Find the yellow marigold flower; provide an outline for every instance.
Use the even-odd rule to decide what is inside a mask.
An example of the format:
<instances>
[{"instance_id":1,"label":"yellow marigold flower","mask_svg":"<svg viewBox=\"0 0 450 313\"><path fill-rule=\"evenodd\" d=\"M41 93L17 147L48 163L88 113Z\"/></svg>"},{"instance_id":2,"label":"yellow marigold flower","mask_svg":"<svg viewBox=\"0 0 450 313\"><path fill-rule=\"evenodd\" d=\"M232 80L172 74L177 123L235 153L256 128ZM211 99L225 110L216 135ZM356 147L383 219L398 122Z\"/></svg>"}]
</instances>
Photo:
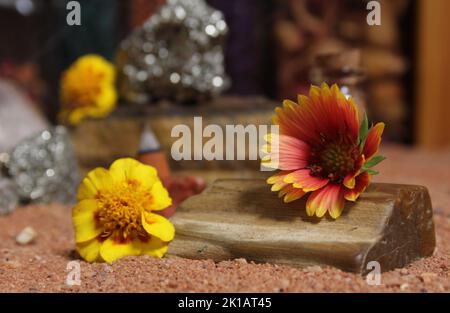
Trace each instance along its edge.
<instances>
[{"instance_id":1,"label":"yellow marigold flower","mask_svg":"<svg viewBox=\"0 0 450 313\"><path fill-rule=\"evenodd\" d=\"M74 125L78 124L81 120L87 117L100 118L107 116L115 107L117 99L117 94L115 86L115 66L102 57L97 55L90 54L81 57L75 62L63 73L61 81L60 90L61 111L59 117L62 122Z\"/></svg>"},{"instance_id":2,"label":"yellow marigold flower","mask_svg":"<svg viewBox=\"0 0 450 313\"><path fill-rule=\"evenodd\" d=\"M80 185L77 196L79 202L73 209L72 215L75 232L76 249L83 259L89 262L100 261L112 262L123 257L133 255L148 255L160 258L167 252L169 242L174 239L175 229L171 222L162 216L152 212L164 209L173 203L167 191L163 186L154 168L143 164L131 158L123 158L115 161L108 170L103 168L97 168L88 173Z\"/></svg>"},{"instance_id":3,"label":"yellow marigold flower","mask_svg":"<svg viewBox=\"0 0 450 313\"><path fill-rule=\"evenodd\" d=\"M268 136L269 144L263 150L268 154L262 161L265 166L280 170L276 174L267 179L267 183L272 185L271 190L278 192L279 197L283 197L285 203L295 201L309 193L306 203L306 214L312 216L323 217L327 212L334 220L342 214L346 200L355 202L369 184L372 176L379 173L372 168L385 159L382 155L377 155L385 123L378 123L369 129L367 115L360 124L357 107L352 98L347 99L336 84L331 87L324 83L321 87L312 86L308 96L299 95L297 103L286 99L283 103L283 107L276 108L273 120L274 124L279 125L280 135L272 134Z\"/></svg>"}]
</instances>

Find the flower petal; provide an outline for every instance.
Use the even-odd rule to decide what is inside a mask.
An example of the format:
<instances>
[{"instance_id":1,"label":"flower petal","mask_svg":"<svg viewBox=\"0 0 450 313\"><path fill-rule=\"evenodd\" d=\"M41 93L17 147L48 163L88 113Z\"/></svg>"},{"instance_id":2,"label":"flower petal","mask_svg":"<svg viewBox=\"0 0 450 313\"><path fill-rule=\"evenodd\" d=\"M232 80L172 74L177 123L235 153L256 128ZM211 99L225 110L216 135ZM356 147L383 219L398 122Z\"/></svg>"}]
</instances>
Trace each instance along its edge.
<instances>
[{"instance_id":1,"label":"flower petal","mask_svg":"<svg viewBox=\"0 0 450 313\"><path fill-rule=\"evenodd\" d=\"M96 188L89 179L85 178L84 178L78 189L77 198L80 201L86 199L93 199L97 193L97 189Z\"/></svg>"},{"instance_id":2,"label":"flower petal","mask_svg":"<svg viewBox=\"0 0 450 313\"><path fill-rule=\"evenodd\" d=\"M97 208L97 201L93 199L86 199L81 201L73 208L72 213L72 218L75 230L75 239L76 243L83 242L90 240L98 236L102 231L102 229L97 227L95 219L95 212Z\"/></svg>"},{"instance_id":3,"label":"flower petal","mask_svg":"<svg viewBox=\"0 0 450 313\"><path fill-rule=\"evenodd\" d=\"M330 204L331 207L327 210L332 218L335 219L339 218L341 215L345 205L345 201L343 193L343 188L341 187L338 192L335 192L334 195L330 195L330 197L334 196L333 197Z\"/></svg>"},{"instance_id":4,"label":"flower petal","mask_svg":"<svg viewBox=\"0 0 450 313\"><path fill-rule=\"evenodd\" d=\"M349 173L343 180L343 182L344 186L350 189L353 189L355 186L355 175L353 173Z\"/></svg>"},{"instance_id":5,"label":"flower petal","mask_svg":"<svg viewBox=\"0 0 450 313\"><path fill-rule=\"evenodd\" d=\"M173 225L169 220L162 216L158 214L143 212L142 217L142 224L147 233L160 239L167 242L172 241L174 237L175 233L175 229Z\"/></svg>"},{"instance_id":6,"label":"flower petal","mask_svg":"<svg viewBox=\"0 0 450 313\"><path fill-rule=\"evenodd\" d=\"M117 100L117 92L115 86L111 84L112 85L106 85L100 88L98 96L95 98L96 106L89 107L89 116L95 118L102 118L107 116L115 109Z\"/></svg>"},{"instance_id":7,"label":"flower petal","mask_svg":"<svg viewBox=\"0 0 450 313\"><path fill-rule=\"evenodd\" d=\"M318 217L323 217L328 210L331 217L335 219L341 215L345 203L343 187L339 185L335 184L330 184L318 190L313 192L308 198L306 205L306 211L309 216L313 216L314 214Z\"/></svg>"},{"instance_id":8,"label":"flower petal","mask_svg":"<svg viewBox=\"0 0 450 313\"><path fill-rule=\"evenodd\" d=\"M77 126L75 125L77 125L89 114L87 113L89 110L85 108L78 108L70 111L66 111L67 121L68 119L69 124Z\"/></svg>"},{"instance_id":9,"label":"flower petal","mask_svg":"<svg viewBox=\"0 0 450 313\"><path fill-rule=\"evenodd\" d=\"M151 188L155 182L159 181L156 170L153 166L145 165L134 159L130 158L123 158L117 160L113 162L109 169L112 177L115 182L122 182L130 180L134 180L146 187Z\"/></svg>"},{"instance_id":10,"label":"flower petal","mask_svg":"<svg viewBox=\"0 0 450 313\"><path fill-rule=\"evenodd\" d=\"M307 193L302 190L303 189L296 188L291 185L289 185L285 187L279 192L279 197L283 197L284 195L284 200L282 200L286 203L289 203L299 199L304 195Z\"/></svg>"},{"instance_id":11,"label":"flower petal","mask_svg":"<svg viewBox=\"0 0 450 313\"><path fill-rule=\"evenodd\" d=\"M365 158L364 155L360 155L357 161L356 162L355 167L353 172L348 174L344 179L343 182L344 186L350 189L353 189L355 186L355 177L359 175L362 167L365 162Z\"/></svg>"},{"instance_id":12,"label":"flower petal","mask_svg":"<svg viewBox=\"0 0 450 313\"><path fill-rule=\"evenodd\" d=\"M268 137L271 143L268 146L271 151L263 151L269 154L269 158L263 158L263 164L268 167L283 170L295 170L303 168L307 166L310 153L310 149L308 145L302 141L290 136L282 135L272 134Z\"/></svg>"},{"instance_id":13,"label":"flower petal","mask_svg":"<svg viewBox=\"0 0 450 313\"><path fill-rule=\"evenodd\" d=\"M115 241L110 237L101 244L100 251L100 255L103 260L109 263L111 263L119 259L127 256L148 255L155 257L160 258L164 256L168 249L168 243L161 240L159 238L153 237L148 238L148 240L144 241L137 239L131 241L123 242L119 242Z\"/></svg>"},{"instance_id":14,"label":"flower petal","mask_svg":"<svg viewBox=\"0 0 450 313\"><path fill-rule=\"evenodd\" d=\"M115 72L114 65L97 55L88 55L79 58L72 66L63 73L60 86L60 100L62 107L62 112L58 117L64 122L68 122L72 124L77 124L86 117L103 117L110 113L115 107L117 100L117 92L115 86Z\"/></svg>"},{"instance_id":15,"label":"flower petal","mask_svg":"<svg viewBox=\"0 0 450 313\"><path fill-rule=\"evenodd\" d=\"M294 188L301 188L305 192L314 191L321 188L326 185L330 180L326 178L316 177L310 175L310 169L302 169L291 173L286 176L284 180L285 183L292 183Z\"/></svg>"},{"instance_id":16,"label":"flower petal","mask_svg":"<svg viewBox=\"0 0 450 313\"><path fill-rule=\"evenodd\" d=\"M156 237L151 237L148 242L144 243L142 243L142 254L145 254L154 257L158 258L162 258L164 256L168 249L168 243L163 241Z\"/></svg>"},{"instance_id":17,"label":"flower petal","mask_svg":"<svg viewBox=\"0 0 450 313\"><path fill-rule=\"evenodd\" d=\"M74 62L73 67L77 69L85 69L89 68L92 73L103 73L102 77L105 84L109 84L114 83L115 75L116 77L114 65L99 55L93 54L86 54L79 58Z\"/></svg>"},{"instance_id":18,"label":"flower petal","mask_svg":"<svg viewBox=\"0 0 450 313\"><path fill-rule=\"evenodd\" d=\"M77 197L79 201L86 199L94 199L98 191L102 189L107 188L111 185L112 179L107 169L101 168L96 168L88 173L86 177L83 180L78 190Z\"/></svg>"},{"instance_id":19,"label":"flower petal","mask_svg":"<svg viewBox=\"0 0 450 313\"><path fill-rule=\"evenodd\" d=\"M161 181L157 180L152 186L150 192L152 196L151 210L153 211L162 210L166 208L172 204L172 200L166 188L162 185Z\"/></svg>"},{"instance_id":20,"label":"flower petal","mask_svg":"<svg viewBox=\"0 0 450 313\"><path fill-rule=\"evenodd\" d=\"M366 172L362 173L356 177L355 182L355 187L352 189L345 189L344 194L345 199L351 201L356 201L361 193L364 192L364 191L369 184L370 182L370 175Z\"/></svg>"},{"instance_id":21,"label":"flower petal","mask_svg":"<svg viewBox=\"0 0 450 313\"><path fill-rule=\"evenodd\" d=\"M323 137L328 138L332 138L339 134L347 134L352 140L356 141L359 128L358 111L353 99L347 99L342 93L337 85L333 85L331 88L324 84L321 87L311 86L309 97L299 96L300 106L290 101L285 101L283 107L275 109L276 115L273 121L280 126L280 134L292 136L310 145L320 144Z\"/></svg>"},{"instance_id":22,"label":"flower petal","mask_svg":"<svg viewBox=\"0 0 450 313\"><path fill-rule=\"evenodd\" d=\"M100 248L102 244L103 243L96 238L95 238L88 241L76 243L76 250L82 258L88 262L94 262L100 260Z\"/></svg>"},{"instance_id":23,"label":"flower petal","mask_svg":"<svg viewBox=\"0 0 450 313\"><path fill-rule=\"evenodd\" d=\"M381 122L379 123L378 123L369 130L364 146L363 153L365 157L366 160L370 160L378 151L379 146L381 142L381 137L384 130L385 124Z\"/></svg>"},{"instance_id":24,"label":"flower petal","mask_svg":"<svg viewBox=\"0 0 450 313\"><path fill-rule=\"evenodd\" d=\"M279 191L284 187L288 185L288 183L285 183L284 180L285 176L291 172L285 171L281 171L268 178L266 182L269 184L272 184L271 191L275 191L273 192Z\"/></svg>"},{"instance_id":25,"label":"flower petal","mask_svg":"<svg viewBox=\"0 0 450 313\"><path fill-rule=\"evenodd\" d=\"M139 240L135 240L123 242L115 241L110 237L104 241L101 245L100 250L100 254L103 260L107 262L107 263L111 263L116 260L128 256L134 256L142 254L142 245Z\"/></svg>"},{"instance_id":26,"label":"flower petal","mask_svg":"<svg viewBox=\"0 0 450 313\"><path fill-rule=\"evenodd\" d=\"M283 101L283 108L277 107L275 110L275 115L272 119L274 124L279 125L280 129L280 134L292 136L310 144L316 142L318 138L317 137L314 131L315 127L313 121L309 121L305 115L305 109L306 105L299 106L299 105L289 100Z\"/></svg>"}]
</instances>

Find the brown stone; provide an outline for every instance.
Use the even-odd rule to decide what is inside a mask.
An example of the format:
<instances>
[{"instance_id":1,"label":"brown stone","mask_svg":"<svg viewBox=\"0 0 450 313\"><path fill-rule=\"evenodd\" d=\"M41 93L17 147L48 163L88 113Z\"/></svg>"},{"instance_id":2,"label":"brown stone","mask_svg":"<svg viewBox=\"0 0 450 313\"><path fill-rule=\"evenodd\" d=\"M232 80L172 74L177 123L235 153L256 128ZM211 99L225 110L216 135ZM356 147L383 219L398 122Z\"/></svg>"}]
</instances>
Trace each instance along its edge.
<instances>
[{"instance_id":1,"label":"brown stone","mask_svg":"<svg viewBox=\"0 0 450 313\"><path fill-rule=\"evenodd\" d=\"M216 261L238 258L244 258L250 261L284 264L300 267L315 266L334 266L343 270L365 274L368 270L366 265L371 261L379 261L382 272L402 267L419 258L432 255L435 247L435 236L430 198L426 187L408 185L386 184L371 184L356 203L347 202L343 214L339 219L308 217L305 211L305 200L301 199L285 205L262 179L231 179L218 180L201 194L190 198L183 203L172 220L176 228L176 237L169 249L169 254L196 259L212 259Z\"/></svg>"}]
</instances>

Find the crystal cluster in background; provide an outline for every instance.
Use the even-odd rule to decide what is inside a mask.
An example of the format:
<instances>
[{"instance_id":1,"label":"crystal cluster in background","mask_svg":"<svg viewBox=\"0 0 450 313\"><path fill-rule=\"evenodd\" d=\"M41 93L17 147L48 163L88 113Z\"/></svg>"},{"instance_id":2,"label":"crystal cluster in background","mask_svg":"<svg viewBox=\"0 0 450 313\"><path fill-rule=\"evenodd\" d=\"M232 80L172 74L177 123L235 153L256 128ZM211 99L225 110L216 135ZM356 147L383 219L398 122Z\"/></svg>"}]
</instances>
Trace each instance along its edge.
<instances>
[{"instance_id":1,"label":"crystal cluster in background","mask_svg":"<svg viewBox=\"0 0 450 313\"><path fill-rule=\"evenodd\" d=\"M2 153L3 174L0 177L0 213L5 214L13 210L16 205L20 202L40 202L47 203L52 202L69 203L73 202L79 181L78 167L73 148L65 128L59 126L49 130L44 130L33 136L22 141L12 149L10 153Z\"/></svg>"},{"instance_id":2,"label":"crystal cluster in background","mask_svg":"<svg viewBox=\"0 0 450 313\"><path fill-rule=\"evenodd\" d=\"M17 189L14 183L10 180L4 177L3 178L0 173L0 216L8 214L12 212L17 206L19 202L19 196L17 193Z\"/></svg>"},{"instance_id":3,"label":"crystal cluster in background","mask_svg":"<svg viewBox=\"0 0 450 313\"><path fill-rule=\"evenodd\" d=\"M223 51L225 35L228 29L222 13L209 7L203 0L168 0L166 5L148 19L143 26L136 29L121 45L118 56L119 86L121 95L128 101L138 103L145 103L152 100L164 98L182 102L186 102L206 99L219 94L229 86L230 82L225 72Z\"/></svg>"}]
</instances>

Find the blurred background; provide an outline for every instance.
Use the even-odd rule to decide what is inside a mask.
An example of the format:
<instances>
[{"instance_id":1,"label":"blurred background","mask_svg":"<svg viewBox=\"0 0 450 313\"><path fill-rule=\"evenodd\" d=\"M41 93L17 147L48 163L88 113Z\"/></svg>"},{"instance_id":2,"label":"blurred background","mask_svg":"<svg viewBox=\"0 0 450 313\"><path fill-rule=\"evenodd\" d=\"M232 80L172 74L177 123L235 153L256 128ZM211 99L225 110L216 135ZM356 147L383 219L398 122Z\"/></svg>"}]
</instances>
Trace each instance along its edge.
<instances>
[{"instance_id":1,"label":"blurred background","mask_svg":"<svg viewBox=\"0 0 450 313\"><path fill-rule=\"evenodd\" d=\"M365 0L208 0L207 4L223 13L228 29L224 47L225 70L231 83L223 95L233 97L231 108L238 110L253 108L266 101L278 103L283 99L295 99L297 94L305 92L310 84L323 81L344 82L359 95L372 121L383 121L388 125L385 137L391 142L435 148L450 146L450 132L447 122L450 115L447 92L450 86L450 42L449 38L450 20L447 15L450 10L450 0L381 0L381 26L369 26L366 21L367 13ZM28 99L29 103L53 123L56 123L59 109L59 83L62 72L80 56L90 53L99 54L114 63L120 43L164 5L165 0L134 0L124 1L80 0L82 26L67 26L67 0L0 0L0 82L13 82ZM257 101L248 101L253 97L259 97ZM120 106L127 101L119 100Z\"/></svg>"}]
</instances>

